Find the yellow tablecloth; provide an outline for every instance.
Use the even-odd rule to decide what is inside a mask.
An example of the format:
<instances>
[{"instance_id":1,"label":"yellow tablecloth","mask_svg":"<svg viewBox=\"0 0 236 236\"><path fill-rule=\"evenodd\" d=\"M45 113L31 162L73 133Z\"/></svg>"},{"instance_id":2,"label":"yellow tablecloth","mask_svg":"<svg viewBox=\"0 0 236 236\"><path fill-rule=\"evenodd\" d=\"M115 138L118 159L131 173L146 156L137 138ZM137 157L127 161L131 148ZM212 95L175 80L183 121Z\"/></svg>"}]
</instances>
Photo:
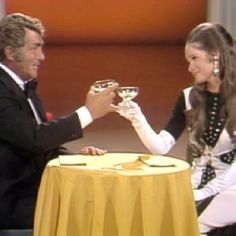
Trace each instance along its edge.
<instances>
[{"instance_id":1,"label":"yellow tablecloth","mask_svg":"<svg viewBox=\"0 0 236 236\"><path fill-rule=\"evenodd\" d=\"M110 153L100 157L87 157L87 166L60 166L59 159L52 160L47 166L43 175L39 192L35 217L34 235L37 236L199 236L197 219L190 180L190 170L189 166L186 162L169 157L151 156L152 160L165 160L161 164L167 161L167 164L173 163L176 167L148 167L135 161L140 154L122 153ZM115 165L113 164L129 162L123 165Z\"/></svg>"}]
</instances>

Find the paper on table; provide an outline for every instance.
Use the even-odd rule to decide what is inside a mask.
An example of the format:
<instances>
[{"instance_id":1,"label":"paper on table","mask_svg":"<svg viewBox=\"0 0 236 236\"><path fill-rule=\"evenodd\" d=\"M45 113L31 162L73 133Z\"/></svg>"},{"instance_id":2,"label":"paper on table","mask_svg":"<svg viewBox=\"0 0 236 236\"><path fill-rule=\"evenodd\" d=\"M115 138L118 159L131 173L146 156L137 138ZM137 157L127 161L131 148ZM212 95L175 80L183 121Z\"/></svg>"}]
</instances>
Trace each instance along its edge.
<instances>
[{"instance_id":1,"label":"paper on table","mask_svg":"<svg viewBox=\"0 0 236 236\"><path fill-rule=\"evenodd\" d=\"M173 167L177 166L172 162L174 161L170 159L163 156L154 156L144 155L140 155L139 157L139 161L140 161L150 167Z\"/></svg>"},{"instance_id":2,"label":"paper on table","mask_svg":"<svg viewBox=\"0 0 236 236\"><path fill-rule=\"evenodd\" d=\"M86 164L86 156L76 155L60 155L59 157L59 161L60 165L76 165L85 166Z\"/></svg>"},{"instance_id":3,"label":"paper on table","mask_svg":"<svg viewBox=\"0 0 236 236\"><path fill-rule=\"evenodd\" d=\"M59 161L60 165L66 165L70 166L74 165L81 166L85 166L89 168L96 169L102 169L106 168L121 169L121 166L123 169L132 168L140 168L141 165L145 165L149 167L176 167L176 162L172 159L174 158L170 158L163 156L158 156L143 154L144 155L137 154L121 153L123 154L117 153L107 153L101 157L96 156L76 155L60 155L59 157Z\"/></svg>"}]
</instances>

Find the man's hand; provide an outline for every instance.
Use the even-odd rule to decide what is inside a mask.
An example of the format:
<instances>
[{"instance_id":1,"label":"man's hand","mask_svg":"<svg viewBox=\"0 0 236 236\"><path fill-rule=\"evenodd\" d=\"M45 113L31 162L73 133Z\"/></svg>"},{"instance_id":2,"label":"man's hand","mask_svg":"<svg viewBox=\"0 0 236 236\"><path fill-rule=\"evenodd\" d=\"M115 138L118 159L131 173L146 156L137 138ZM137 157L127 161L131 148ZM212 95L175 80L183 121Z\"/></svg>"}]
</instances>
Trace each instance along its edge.
<instances>
[{"instance_id":1,"label":"man's hand","mask_svg":"<svg viewBox=\"0 0 236 236\"><path fill-rule=\"evenodd\" d=\"M80 152L81 154L86 155L90 155L95 156L93 155L98 155L100 156L105 154L106 152L107 154L107 150L94 147L95 146L85 146L87 147L83 147Z\"/></svg>"},{"instance_id":2,"label":"man's hand","mask_svg":"<svg viewBox=\"0 0 236 236\"><path fill-rule=\"evenodd\" d=\"M90 89L90 90L87 94L85 105L90 112L93 119L96 119L101 117L105 115L110 112L113 112L118 110L118 107L112 104L113 100L115 96L115 92L114 92L117 88L118 87L118 83L116 83L101 92L97 93L96 93Z\"/></svg>"}]
</instances>

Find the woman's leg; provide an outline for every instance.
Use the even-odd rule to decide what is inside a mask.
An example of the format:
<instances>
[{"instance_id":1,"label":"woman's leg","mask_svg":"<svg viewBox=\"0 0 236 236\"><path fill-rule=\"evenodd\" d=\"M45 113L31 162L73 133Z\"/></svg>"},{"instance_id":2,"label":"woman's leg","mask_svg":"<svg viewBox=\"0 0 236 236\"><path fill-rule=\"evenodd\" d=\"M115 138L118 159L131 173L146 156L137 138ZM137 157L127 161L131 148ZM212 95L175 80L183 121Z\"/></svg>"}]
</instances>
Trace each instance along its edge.
<instances>
[{"instance_id":1,"label":"woman's leg","mask_svg":"<svg viewBox=\"0 0 236 236\"><path fill-rule=\"evenodd\" d=\"M236 223L236 193L235 189L229 190L231 189L229 189L217 195L211 202L207 207L201 214L198 219L199 219L200 234L201 233L203 234L209 232L213 229L222 227Z\"/></svg>"}]
</instances>

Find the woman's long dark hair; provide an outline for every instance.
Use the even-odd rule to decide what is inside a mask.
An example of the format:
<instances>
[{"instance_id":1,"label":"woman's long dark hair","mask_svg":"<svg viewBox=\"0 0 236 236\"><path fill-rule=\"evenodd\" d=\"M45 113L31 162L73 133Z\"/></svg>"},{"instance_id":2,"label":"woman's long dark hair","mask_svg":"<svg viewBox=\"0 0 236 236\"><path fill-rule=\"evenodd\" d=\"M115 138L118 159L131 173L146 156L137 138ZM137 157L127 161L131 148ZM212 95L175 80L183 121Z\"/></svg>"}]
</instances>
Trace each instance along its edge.
<instances>
[{"instance_id":1,"label":"woman's long dark hair","mask_svg":"<svg viewBox=\"0 0 236 236\"><path fill-rule=\"evenodd\" d=\"M194 28L189 34L186 41L186 44L193 44L197 45L198 49L203 50L213 56L215 53L219 52L219 63L220 71L219 75L222 82L220 86L221 107L220 116L222 118L226 121L226 129L235 143L235 136L234 131L236 131L236 56L235 43L232 37L221 24L203 23ZM201 138L204 131L204 127L206 127L206 88L206 84L195 84L190 93L190 102L192 109L186 113L188 129L193 140L203 147L204 145Z\"/></svg>"}]
</instances>

